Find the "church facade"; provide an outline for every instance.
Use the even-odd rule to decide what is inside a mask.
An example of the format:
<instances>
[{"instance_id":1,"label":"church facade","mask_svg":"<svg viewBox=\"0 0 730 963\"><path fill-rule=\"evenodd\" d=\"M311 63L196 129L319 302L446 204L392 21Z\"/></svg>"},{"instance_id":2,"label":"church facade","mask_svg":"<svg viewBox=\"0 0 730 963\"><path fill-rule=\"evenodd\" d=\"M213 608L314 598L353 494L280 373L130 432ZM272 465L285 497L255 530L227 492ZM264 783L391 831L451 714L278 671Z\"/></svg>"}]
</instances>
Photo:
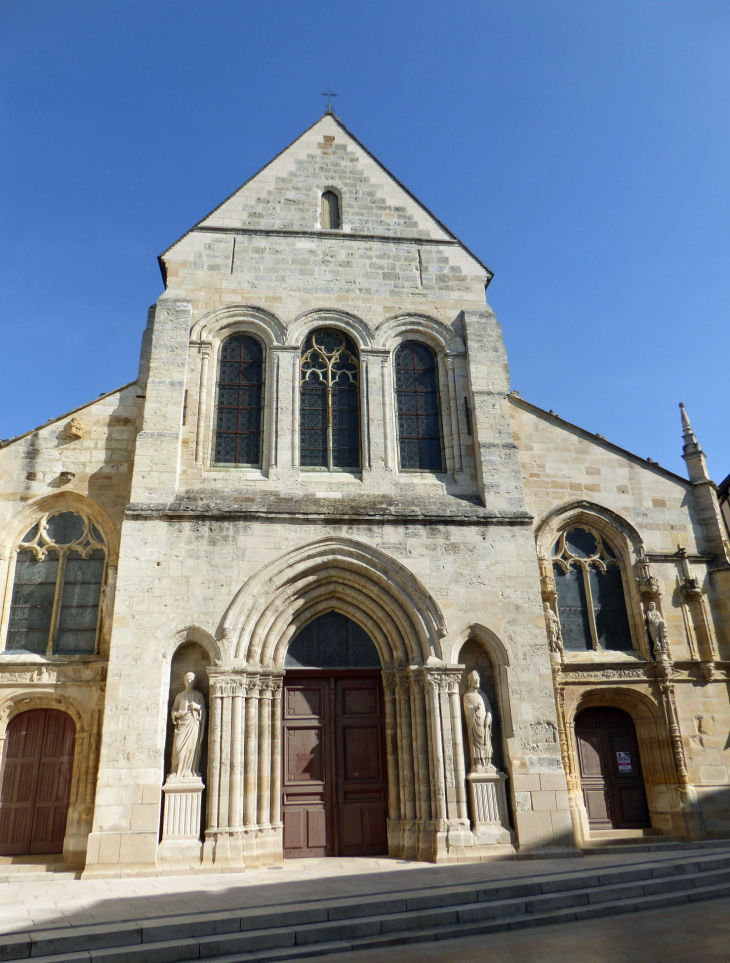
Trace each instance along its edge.
<instances>
[{"instance_id":1,"label":"church facade","mask_svg":"<svg viewBox=\"0 0 730 963\"><path fill-rule=\"evenodd\" d=\"M377 855L432 861L576 853L609 840L648 835L697 840L730 835L730 545L717 494L685 411L681 409L686 479L534 406L512 391L500 327L484 296L492 273L387 171L330 112L159 257L166 290L149 312L137 380L0 448L0 737L3 741L0 855L59 853L91 875L232 871L296 856Z\"/></svg>"}]
</instances>

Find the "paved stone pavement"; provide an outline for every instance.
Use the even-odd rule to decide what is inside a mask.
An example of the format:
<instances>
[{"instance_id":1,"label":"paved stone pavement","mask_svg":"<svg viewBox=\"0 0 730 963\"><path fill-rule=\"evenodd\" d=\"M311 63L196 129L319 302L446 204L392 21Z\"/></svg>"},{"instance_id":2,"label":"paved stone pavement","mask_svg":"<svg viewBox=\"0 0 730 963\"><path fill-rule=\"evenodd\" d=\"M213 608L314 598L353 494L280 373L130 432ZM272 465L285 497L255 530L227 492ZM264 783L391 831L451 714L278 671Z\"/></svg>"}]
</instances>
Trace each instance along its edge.
<instances>
[{"instance_id":1,"label":"paved stone pavement","mask_svg":"<svg viewBox=\"0 0 730 963\"><path fill-rule=\"evenodd\" d=\"M685 906L647 911L595 920L569 923L492 935L375 950L360 951L357 955L339 954L310 958L307 963L443 963L727 963L730 958L730 899L724 898Z\"/></svg>"},{"instance_id":2,"label":"paved stone pavement","mask_svg":"<svg viewBox=\"0 0 730 963\"><path fill-rule=\"evenodd\" d=\"M38 880L14 880L0 884L0 932L12 932L171 915L231 909L378 892L394 892L425 887L530 876L543 876L609 867L690 857L694 853L708 854L707 848L677 852L594 855L573 859L499 861L438 866L386 858L374 859L349 858L288 860L281 866L249 871L242 874L202 874L198 875L89 879L53 879L53 874L39 874ZM623 916L607 921L579 925L604 927L606 932L623 932L635 917ZM703 904L691 908L667 911L693 920ZM1 871L28 867L4 861ZM555 933L560 927L541 929L540 934ZM532 931L530 938L539 942L543 937ZM730 943L726 955L723 959L730 960ZM591 957L575 957L586 963ZM650 959L642 959L641 963L656 963ZM441 942L431 953L447 944ZM422 959L439 959L434 955Z\"/></svg>"}]
</instances>

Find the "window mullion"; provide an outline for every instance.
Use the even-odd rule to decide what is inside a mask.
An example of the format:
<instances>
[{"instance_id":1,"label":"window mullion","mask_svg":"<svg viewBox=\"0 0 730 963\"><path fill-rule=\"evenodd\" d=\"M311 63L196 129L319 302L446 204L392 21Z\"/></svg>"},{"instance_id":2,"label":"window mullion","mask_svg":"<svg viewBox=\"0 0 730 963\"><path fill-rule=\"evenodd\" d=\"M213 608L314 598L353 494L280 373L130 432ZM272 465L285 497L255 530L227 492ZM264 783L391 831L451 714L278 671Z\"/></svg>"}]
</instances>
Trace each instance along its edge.
<instances>
[{"instance_id":1,"label":"window mullion","mask_svg":"<svg viewBox=\"0 0 730 963\"><path fill-rule=\"evenodd\" d=\"M591 588L589 574L589 568L587 564L580 566L583 574L585 592L592 637L593 649L597 651L601 649L598 640L598 636Z\"/></svg>"},{"instance_id":2,"label":"window mullion","mask_svg":"<svg viewBox=\"0 0 730 963\"><path fill-rule=\"evenodd\" d=\"M54 600L48 643L46 652L46 656L50 657L53 653L60 614L61 602L65 578L65 574L67 551L60 552L60 553Z\"/></svg>"},{"instance_id":3,"label":"window mullion","mask_svg":"<svg viewBox=\"0 0 730 963\"><path fill-rule=\"evenodd\" d=\"M333 469L333 442L332 419L332 389L331 385L327 387L327 466L330 473Z\"/></svg>"}]
</instances>

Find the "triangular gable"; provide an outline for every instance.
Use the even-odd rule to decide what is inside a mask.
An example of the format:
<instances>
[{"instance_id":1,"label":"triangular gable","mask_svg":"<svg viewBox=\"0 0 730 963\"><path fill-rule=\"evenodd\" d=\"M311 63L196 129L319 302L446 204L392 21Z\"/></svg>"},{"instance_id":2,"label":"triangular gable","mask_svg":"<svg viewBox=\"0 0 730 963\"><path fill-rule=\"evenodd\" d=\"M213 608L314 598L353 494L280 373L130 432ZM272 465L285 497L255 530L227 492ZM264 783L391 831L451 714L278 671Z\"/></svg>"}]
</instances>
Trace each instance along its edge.
<instances>
[{"instance_id":1,"label":"triangular gable","mask_svg":"<svg viewBox=\"0 0 730 963\"><path fill-rule=\"evenodd\" d=\"M197 231L228 229L232 231L312 232L317 229L318 200L320 192L331 186L343 192L343 234L397 237L456 243L492 278L492 272L361 144L333 113L328 112L184 235ZM181 238L160 255L160 260L180 242Z\"/></svg>"}]
</instances>

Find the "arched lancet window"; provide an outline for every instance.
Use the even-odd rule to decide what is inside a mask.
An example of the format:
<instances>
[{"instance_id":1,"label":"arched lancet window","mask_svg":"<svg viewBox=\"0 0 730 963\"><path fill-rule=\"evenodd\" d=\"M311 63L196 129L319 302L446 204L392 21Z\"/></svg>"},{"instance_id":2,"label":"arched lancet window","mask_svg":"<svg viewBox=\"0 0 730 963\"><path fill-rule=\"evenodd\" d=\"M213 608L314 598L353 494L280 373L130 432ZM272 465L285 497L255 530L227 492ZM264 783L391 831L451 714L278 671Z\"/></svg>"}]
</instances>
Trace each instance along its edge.
<instances>
[{"instance_id":1,"label":"arched lancet window","mask_svg":"<svg viewBox=\"0 0 730 963\"><path fill-rule=\"evenodd\" d=\"M301 360L300 401L300 463L302 467L323 468L330 470L351 470L360 468L359 362L357 349L351 339L341 331L330 329L319 329L308 336L303 345Z\"/></svg>"},{"instance_id":2,"label":"arched lancet window","mask_svg":"<svg viewBox=\"0 0 730 963\"><path fill-rule=\"evenodd\" d=\"M14 582L6 650L32 652L40 655L63 654L91 654L95 652L98 632L100 604L106 561L106 550L102 534L90 520L81 513L69 511L61 513L44 515L25 535L17 551Z\"/></svg>"},{"instance_id":3,"label":"arched lancet window","mask_svg":"<svg viewBox=\"0 0 730 963\"><path fill-rule=\"evenodd\" d=\"M331 191L326 191L322 194L321 201L321 228L332 230L340 228L341 224L339 201L338 195Z\"/></svg>"},{"instance_id":4,"label":"arched lancet window","mask_svg":"<svg viewBox=\"0 0 730 963\"><path fill-rule=\"evenodd\" d=\"M395 354L395 378L398 420L398 433L401 469L414 470L443 471L443 460L441 440L437 365L434 354L426 345L413 341L407 341L400 345Z\"/></svg>"},{"instance_id":5,"label":"arched lancet window","mask_svg":"<svg viewBox=\"0 0 730 963\"><path fill-rule=\"evenodd\" d=\"M611 546L599 533L584 527L575 527L560 534L553 547L553 569L557 588L558 610L564 646L566 650L581 651L598 649L631 650L632 642L623 587L620 562Z\"/></svg>"},{"instance_id":6,"label":"arched lancet window","mask_svg":"<svg viewBox=\"0 0 730 963\"><path fill-rule=\"evenodd\" d=\"M235 464L256 467L261 465L263 405L264 399L264 348L257 339L249 335L237 334L226 339L221 348L217 398L217 406L215 440L215 464Z\"/></svg>"}]
</instances>

